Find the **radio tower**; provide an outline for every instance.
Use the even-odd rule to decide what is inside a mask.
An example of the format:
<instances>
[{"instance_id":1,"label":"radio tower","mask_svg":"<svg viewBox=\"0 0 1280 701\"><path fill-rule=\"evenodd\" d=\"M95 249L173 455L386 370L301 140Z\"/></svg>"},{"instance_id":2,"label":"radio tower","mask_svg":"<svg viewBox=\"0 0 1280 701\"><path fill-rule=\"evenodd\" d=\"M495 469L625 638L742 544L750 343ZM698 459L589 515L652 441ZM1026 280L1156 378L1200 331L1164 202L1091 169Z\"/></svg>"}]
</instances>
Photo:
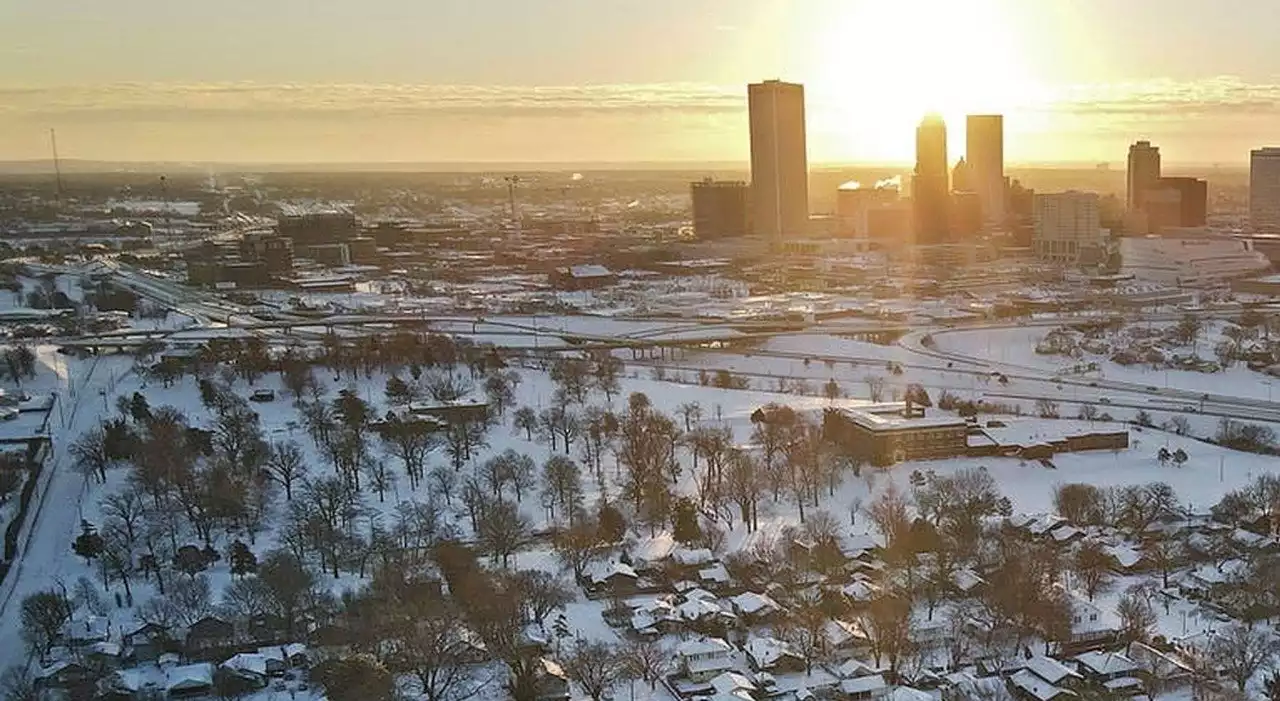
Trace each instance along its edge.
<instances>
[{"instance_id":1,"label":"radio tower","mask_svg":"<svg viewBox=\"0 0 1280 701\"><path fill-rule=\"evenodd\" d=\"M519 239L522 234L522 223L520 215L517 209L515 190L521 179L518 175L512 175L504 178L507 184L508 188L510 215L512 221L514 234Z\"/></svg>"},{"instance_id":2,"label":"radio tower","mask_svg":"<svg viewBox=\"0 0 1280 701\"><path fill-rule=\"evenodd\" d=\"M63 193L63 184L60 169L60 162L57 147L56 134L56 130L51 128L50 131L53 165L55 170L56 184L56 200L59 205L62 203Z\"/></svg>"}]
</instances>

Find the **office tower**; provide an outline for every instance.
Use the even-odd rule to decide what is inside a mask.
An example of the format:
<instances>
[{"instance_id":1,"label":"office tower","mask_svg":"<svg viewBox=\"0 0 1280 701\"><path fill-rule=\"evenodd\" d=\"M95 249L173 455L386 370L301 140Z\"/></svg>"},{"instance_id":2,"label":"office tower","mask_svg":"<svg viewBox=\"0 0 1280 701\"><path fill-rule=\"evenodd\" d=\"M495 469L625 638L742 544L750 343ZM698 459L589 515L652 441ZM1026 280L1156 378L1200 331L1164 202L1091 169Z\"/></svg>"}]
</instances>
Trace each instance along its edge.
<instances>
[{"instance_id":1,"label":"office tower","mask_svg":"<svg viewBox=\"0 0 1280 701\"><path fill-rule=\"evenodd\" d=\"M901 196L897 187L878 185L870 188L846 186L838 189L836 199L836 208L839 227L842 234L858 239L867 239L871 237L872 223L882 216L881 211L898 207ZM909 229L903 235L910 233Z\"/></svg>"},{"instance_id":2,"label":"office tower","mask_svg":"<svg viewBox=\"0 0 1280 701\"><path fill-rule=\"evenodd\" d=\"M1005 192L1003 115L969 115L966 120L966 160L971 174L972 190L977 193L982 204L984 220L989 223L1002 223L1006 213Z\"/></svg>"},{"instance_id":3,"label":"office tower","mask_svg":"<svg viewBox=\"0 0 1280 701\"><path fill-rule=\"evenodd\" d=\"M1175 199L1168 192L1176 192L1179 207L1176 218L1176 226L1186 228L1202 227L1206 225L1207 215L1207 181L1190 177L1161 177L1157 184L1156 191L1164 193L1161 198L1165 202Z\"/></svg>"},{"instance_id":4,"label":"office tower","mask_svg":"<svg viewBox=\"0 0 1280 701\"><path fill-rule=\"evenodd\" d=\"M1146 192L1155 189L1161 176L1161 159L1158 147L1153 147L1149 141L1139 141L1130 146L1127 167L1127 192L1126 207L1129 212L1142 211Z\"/></svg>"},{"instance_id":5,"label":"office tower","mask_svg":"<svg viewBox=\"0 0 1280 701\"><path fill-rule=\"evenodd\" d=\"M697 238L704 240L747 235L749 230L750 189L744 181L718 181L708 178L691 184L694 228Z\"/></svg>"},{"instance_id":6,"label":"office tower","mask_svg":"<svg viewBox=\"0 0 1280 701\"><path fill-rule=\"evenodd\" d=\"M752 222L756 233L776 241L785 236L803 236L807 228L809 212L807 155L804 89L801 85L772 80L748 86L751 151L752 187Z\"/></svg>"},{"instance_id":7,"label":"office tower","mask_svg":"<svg viewBox=\"0 0 1280 701\"><path fill-rule=\"evenodd\" d=\"M1250 223L1255 230L1271 233L1280 233L1280 147L1269 147L1252 151L1250 173L1250 197L1249 201Z\"/></svg>"},{"instance_id":8,"label":"office tower","mask_svg":"<svg viewBox=\"0 0 1280 701\"><path fill-rule=\"evenodd\" d=\"M956 189L952 194L950 218L952 240L959 242L966 242L975 240L981 232L983 223L983 210L980 196L975 192Z\"/></svg>"},{"instance_id":9,"label":"office tower","mask_svg":"<svg viewBox=\"0 0 1280 701\"><path fill-rule=\"evenodd\" d=\"M949 215L950 191L946 128L941 116L929 115L924 118L917 129L916 151L917 157L912 189L915 215L916 243L922 245L942 243L949 239Z\"/></svg>"},{"instance_id":10,"label":"office tower","mask_svg":"<svg viewBox=\"0 0 1280 701\"><path fill-rule=\"evenodd\" d=\"M974 173L972 166L962 157L951 171L951 188L953 192L976 192L973 181Z\"/></svg>"},{"instance_id":11,"label":"office tower","mask_svg":"<svg viewBox=\"0 0 1280 701\"><path fill-rule=\"evenodd\" d=\"M1072 264L1079 263L1086 251L1100 251L1102 243L1099 197L1096 193L1070 191L1059 193L1035 194L1033 202L1034 222L1033 248L1038 259L1052 262Z\"/></svg>"}]
</instances>

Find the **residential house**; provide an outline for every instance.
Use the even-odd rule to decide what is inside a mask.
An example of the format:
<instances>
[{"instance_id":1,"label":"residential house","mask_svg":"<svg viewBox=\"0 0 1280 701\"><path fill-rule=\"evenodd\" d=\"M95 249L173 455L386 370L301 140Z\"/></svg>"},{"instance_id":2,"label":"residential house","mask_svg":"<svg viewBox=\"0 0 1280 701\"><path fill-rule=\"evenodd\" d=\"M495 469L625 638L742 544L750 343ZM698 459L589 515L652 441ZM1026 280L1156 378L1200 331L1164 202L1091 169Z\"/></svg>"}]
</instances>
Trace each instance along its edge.
<instances>
[{"instance_id":1,"label":"residential house","mask_svg":"<svg viewBox=\"0 0 1280 701\"><path fill-rule=\"evenodd\" d=\"M124 633L122 638L125 649L125 655L135 663L153 661L168 650L172 643L168 628L154 623L144 623Z\"/></svg>"},{"instance_id":2,"label":"residential house","mask_svg":"<svg viewBox=\"0 0 1280 701\"><path fill-rule=\"evenodd\" d=\"M195 658L202 658L217 654L234 646L236 640L234 627L232 623L213 616L206 616L190 626L188 630L185 642L185 649L188 656Z\"/></svg>"},{"instance_id":3,"label":"residential house","mask_svg":"<svg viewBox=\"0 0 1280 701\"><path fill-rule=\"evenodd\" d=\"M869 639L862 626L834 618L823 625L822 648L823 652L833 659L838 660L847 659L867 649L869 645Z\"/></svg>"},{"instance_id":4,"label":"residential house","mask_svg":"<svg viewBox=\"0 0 1280 701\"><path fill-rule=\"evenodd\" d=\"M711 694L700 695L700 698L709 701L754 701L754 696L759 690L759 686L746 677L736 672L725 672L712 679L709 686L714 690Z\"/></svg>"},{"instance_id":5,"label":"residential house","mask_svg":"<svg viewBox=\"0 0 1280 701\"><path fill-rule=\"evenodd\" d=\"M1142 684L1138 676L1141 672L1140 666L1125 654L1092 651L1077 656L1073 658L1078 670L1090 683L1104 687L1108 693L1118 694L1142 689Z\"/></svg>"},{"instance_id":6,"label":"residential house","mask_svg":"<svg viewBox=\"0 0 1280 701\"><path fill-rule=\"evenodd\" d=\"M890 688L881 674L875 674L867 676L842 680L838 688L842 699L846 701L862 701L887 698Z\"/></svg>"},{"instance_id":7,"label":"residential house","mask_svg":"<svg viewBox=\"0 0 1280 701\"><path fill-rule=\"evenodd\" d=\"M215 669L213 664L205 662L172 667L165 671L165 680L164 689L170 698L182 698L205 695L212 691Z\"/></svg>"},{"instance_id":8,"label":"residential house","mask_svg":"<svg viewBox=\"0 0 1280 701\"><path fill-rule=\"evenodd\" d=\"M258 689L265 687L268 683L269 671L268 659L264 656L256 653L239 653L221 663L219 670L236 678L249 688Z\"/></svg>"},{"instance_id":9,"label":"residential house","mask_svg":"<svg viewBox=\"0 0 1280 701\"><path fill-rule=\"evenodd\" d=\"M734 648L722 638L702 638L683 642L675 648L679 671L690 680L696 682L704 682L735 668Z\"/></svg>"},{"instance_id":10,"label":"residential house","mask_svg":"<svg viewBox=\"0 0 1280 701\"><path fill-rule=\"evenodd\" d=\"M633 567L621 562L607 562L605 563L593 563L584 572L584 576L590 589L609 593L616 596L623 596L632 594L637 590L638 574Z\"/></svg>"},{"instance_id":11,"label":"residential house","mask_svg":"<svg viewBox=\"0 0 1280 701\"><path fill-rule=\"evenodd\" d=\"M744 649L751 667L758 672L768 672L776 674L783 674L805 671L806 667L805 659L787 642L771 637L753 637L748 639Z\"/></svg>"},{"instance_id":12,"label":"residential house","mask_svg":"<svg viewBox=\"0 0 1280 701\"><path fill-rule=\"evenodd\" d=\"M94 671L88 666L72 661L62 660L40 670L34 675L35 686L42 689L71 689L91 684L95 676Z\"/></svg>"},{"instance_id":13,"label":"residential house","mask_svg":"<svg viewBox=\"0 0 1280 701\"><path fill-rule=\"evenodd\" d=\"M87 616L82 618L75 618L69 621L63 626L62 633L63 642L70 647L81 647L109 640L111 636L110 620L106 617L94 616Z\"/></svg>"},{"instance_id":14,"label":"residential house","mask_svg":"<svg viewBox=\"0 0 1280 701\"><path fill-rule=\"evenodd\" d=\"M676 544L672 536L666 532L640 541L633 547L630 560L633 568L638 572L654 572L660 570L665 562L670 559L676 548Z\"/></svg>"},{"instance_id":15,"label":"residential house","mask_svg":"<svg viewBox=\"0 0 1280 701\"><path fill-rule=\"evenodd\" d=\"M540 659L540 664L537 669L537 678L535 683L537 692L536 701L566 701L570 698L569 679L567 675L559 664L545 657Z\"/></svg>"},{"instance_id":16,"label":"residential house","mask_svg":"<svg viewBox=\"0 0 1280 701\"><path fill-rule=\"evenodd\" d=\"M698 580L701 585L708 587L716 591L724 591L731 583L731 578L725 566L719 562L714 562L698 570Z\"/></svg>"},{"instance_id":17,"label":"residential house","mask_svg":"<svg viewBox=\"0 0 1280 701\"><path fill-rule=\"evenodd\" d=\"M1091 602L1073 592L1068 592L1071 609L1071 639L1062 642L1070 643L1076 649L1105 644L1113 640L1118 631L1110 622L1109 617L1105 616L1100 608Z\"/></svg>"},{"instance_id":18,"label":"residential house","mask_svg":"<svg viewBox=\"0 0 1280 701\"><path fill-rule=\"evenodd\" d=\"M1055 685L1074 688L1082 678L1081 674L1053 658L1041 655L1025 660L1024 668L1049 683Z\"/></svg>"},{"instance_id":19,"label":"residential house","mask_svg":"<svg viewBox=\"0 0 1280 701\"><path fill-rule=\"evenodd\" d=\"M1016 695L1028 701L1054 701L1075 696L1074 692L1057 686L1045 680L1028 669L1023 669L1010 676L1008 680L1010 686Z\"/></svg>"},{"instance_id":20,"label":"residential house","mask_svg":"<svg viewBox=\"0 0 1280 701\"><path fill-rule=\"evenodd\" d=\"M282 645L265 646L257 648L257 654L262 655L267 661L269 674L273 676L283 674L286 669L293 668L308 668L312 662L306 644L294 642Z\"/></svg>"},{"instance_id":21,"label":"residential house","mask_svg":"<svg viewBox=\"0 0 1280 701\"><path fill-rule=\"evenodd\" d=\"M749 623L758 623L768 620L781 611L781 606L768 595L751 592L747 592L731 597L730 601L736 614Z\"/></svg>"}]
</instances>

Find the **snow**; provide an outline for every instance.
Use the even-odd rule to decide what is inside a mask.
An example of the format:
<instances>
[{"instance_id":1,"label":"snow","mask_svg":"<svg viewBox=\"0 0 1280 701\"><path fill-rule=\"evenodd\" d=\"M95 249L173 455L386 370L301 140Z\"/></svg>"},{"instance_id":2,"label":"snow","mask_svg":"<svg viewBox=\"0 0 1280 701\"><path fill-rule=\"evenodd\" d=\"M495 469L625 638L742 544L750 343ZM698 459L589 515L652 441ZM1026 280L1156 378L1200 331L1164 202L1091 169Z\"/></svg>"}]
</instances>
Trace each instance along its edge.
<instances>
[{"instance_id":1,"label":"snow","mask_svg":"<svg viewBox=\"0 0 1280 701\"><path fill-rule=\"evenodd\" d=\"M1040 701L1049 701L1068 692L1043 679L1027 670L1022 670L1010 676L1009 681L1020 690Z\"/></svg>"},{"instance_id":2,"label":"snow","mask_svg":"<svg viewBox=\"0 0 1280 701\"><path fill-rule=\"evenodd\" d=\"M849 695L866 693L887 688L887 685L882 675L877 674L851 679L846 679L840 682L839 687L842 693Z\"/></svg>"},{"instance_id":3,"label":"snow","mask_svg":"<svg viewBox=\"0 0 1280 701\"><path fill-rule=\"evenodd\" d=\"M1091 651L1075 656L1074 660L1092 673L1099 676L1110 676L1137 671L1139 666L1126 656L1120 653L1112 653L1097 651Z\"/></svg>"},{"instance_id":4,"label":"snow","mask_svg":"<svg viewBox=\"0 0 1280 701\"><path fill-rule=\"evenodd\" d=\"M1057 660L1041 655L1026 660L1025 667L1037 676L1051 684L1057 684L1068 678L1079 678L1080 675Z\"/></svg>"}]
</instances>

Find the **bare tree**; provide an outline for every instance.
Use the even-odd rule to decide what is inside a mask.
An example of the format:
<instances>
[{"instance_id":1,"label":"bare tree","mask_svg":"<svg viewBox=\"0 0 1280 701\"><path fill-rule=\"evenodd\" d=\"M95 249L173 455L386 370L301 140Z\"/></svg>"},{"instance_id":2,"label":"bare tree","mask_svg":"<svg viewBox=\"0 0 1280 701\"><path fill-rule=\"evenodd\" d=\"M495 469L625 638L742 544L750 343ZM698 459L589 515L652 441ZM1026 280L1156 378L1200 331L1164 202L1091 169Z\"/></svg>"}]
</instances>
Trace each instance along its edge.
<instances>
[{"instance_id":1,"label":"bare tree","mask_svg":"<svg viewBox=\"0 0 1280 701\"><path fill-rule=\"evenodd\" d=\"M287 501L292 501L292 487L306 477L306 469L301 448L294 440L277 442L272 445L265 464L265 472L269 479L279 484L286 492Z\"/></svg>"},{"instance_id":2,"label":"bare tree","mask_svg":"<svg viewBox=\"0 0 1280 701\"><path fill-rule=\"evenodd\" d=\"M452 506L452 498L457 490L458 482L458 476L456 472L443 465L439 465L431 470L428 477L432 491L444 498L446 505Z\"/></svg>"},{"instance_id":3,"label":"bare tree","mask_svg":"<svg viewBox=\"0 0 1280 701\"><path fill-rule=\"evenodd\" d=\"M691 432L693 428L703 417L703 410L700 404L695 401L683 403L677 407L676 413L682 417L684 426L685 433Z\"/></svg>"},{"instance_id":4,"label":"bare tree","mask_svg":"<svg viewBox=\"0 0 1280 701\"><path fill-rule=\"evenodd\" d=\"M604 643L595 641L577 643L564 660L564 670L571 680L575 681L593 701L602 701L610 689L618 683L619 677L617 671L620 661L620 655L615 649Z\"/></svg>"},{"instance_id":5,"label":"bare tree","mask_svg":"<svg viewBox=\"0 0 1280 701\"><path fill-rule=\"evenodd\" d=\"M909 498L898 490L895 484L890 482L886 489L869 507L869 516L886 540L886 544L891 546L906 534L910 526L909 503Z\"/></svg>"},{"instance_id":6,"label":"bare tree","mask_svg":"<svg viewBox=\"0 0 1280 701\"><path fill-rule=\"evenodd\" d=\"M103 484L106 480L106 473L113 461L108 451L106 433L100 425L92 428L85 432L70 446L69 451L79 471L84 475L86 479L95 478Z\"/></svg>"},{"instance_id":7,"label":"bare tree","mask_svg":"<svg viewBox=\"0 0 1280 701\"><path fill-rule=\"evenodd\" d=\"M1080 545L1073 559L1073 568L1087 596L1092 601L1097 594L1105 590L1111 579L1110 572L1112 558L1098 541L1090 540Z\"/></svg>"},{"instance_id":8,"label":"bare tree","mask_svg":"<svg viewBox=\"0 0 1280 701\"><path fill-rule=\"evenodd\" d=\"M485 686L484 680L477 680L470 663L470 646L461 635L462 612L449 601L438 597L427 597L408 601L398 601L394 608L403 611L403 615L394 618L384 644L390 648L388 666L392 671L412 675L419 685L418 689L426 701L462 701L479 693Z\"/></svg>"},{"instance_id":9,"label":"bare tree","mask_svg":"<svg viewBox=\"0 0 1280 701\"><path fill-rule=\"evenodd\" d=\"M1223 670L1225 676L1234 682L1240 692L1244 692L1249 681L1257 671L1273 659L1279 646L1273 635L1264 630L1241 624L1234 624L1216 633L1210 642L1208 652L1209 658L1215 666Z\"/></svg>"},{"instance_id":10,"label":"bare tree","mask_svg":"<svg viewBox=\"0 0 1280 701\"><path fill-rule=\"evenodd\" d=\"M557 577L548 572L537 570L522 570L512 574L510 585L528 611L529 618L541 628L545 628L545 619L555 611L574 601L574 591Z\"/></svg>"},{"instance_id":11,"label":"bare tree","mask_svg":"<svg viewBox=\"0 0 1280 701\"><path fill-rule=\"evenodd\" d=\"M63 627L71 618L73 611L70 603L64 594L56 591L48 590L30 594L22 600L21 611L22 637L33 652L37 654L42 663L46 660Z\"/></svg>"},{"instance_id":12,"label":"bare tree","mask_svg":"<svg viewBox=\"0 0 1280 701\"><path fill-rule=\"evenodd\" d=\"M524 431L526 440L532 441L535 435L540 429L541 425L536 411L532 408L527 406L522 406L514 413L513 420L513 426L518 431Z\"/></svg>"},{"instance_id":13,"label":"bare tree","mask_svg":"<svg viewBox=\"0 0 1280 701\"><path fill-rule=\"evenodd\" d=\"M899 663L909 650L910 642L910 603L907 599L889 594L879 596L871 602L862 618L863 629L867 632L872 654L877 665L881 664L882 660L887 663L891 671L896 671Z\"/></svg>"},{"instance_id":14,"label":"bare tree","mask_svg":"<svg viewBox=\"0 0 1280 701\"><path fill-rule=\"evenodd\" d=\"M656 684L669 671L670 653L661 644L653 640L645 640L631 642L622 652L622 661L629 674L649 684L651 690L656 689Z\"/></svg>"},{"instance_id":15,"label":"bare tree","mask_svg":"<svg viewBox=\"0 0 1280 701\"><path fill-rule=\"evenodd\" d=\"M551 518L555 518L555 509L559 507L572 524L575 513L581 505L582 497L581 471L576 463L569 458L559 455L553 455L543 465L543 489L544 501L551 513Z\"/></svg>"},{"instance_id":16,"label":"bare tree","mask_svg":"<svg viewBox=\"0 0 1280 701\"><path fill-rule=\"evenodd\" d=\"M1121 622L1120 640L1126 644L1126 653L1133 642L1144 641L1158 622L1156 615L1150 604L1145 597L1131 588L1122 595L1116 606L1116 613Z\"/></svg>"},{"instance_id":17,"label":"bare tree","mask_svg":"<svg viewBox=\"0 0 1280 701\"><path fill-rule=\"evenodd\" d=\"M503 567L507 567L511 556L517 552L526 542L531 532L531 524L519 511L517 506L509 501L499 500L485 509L479 520L476 535L479 546L496 561L500 561Z\"/></svg>"}]
</instances>

